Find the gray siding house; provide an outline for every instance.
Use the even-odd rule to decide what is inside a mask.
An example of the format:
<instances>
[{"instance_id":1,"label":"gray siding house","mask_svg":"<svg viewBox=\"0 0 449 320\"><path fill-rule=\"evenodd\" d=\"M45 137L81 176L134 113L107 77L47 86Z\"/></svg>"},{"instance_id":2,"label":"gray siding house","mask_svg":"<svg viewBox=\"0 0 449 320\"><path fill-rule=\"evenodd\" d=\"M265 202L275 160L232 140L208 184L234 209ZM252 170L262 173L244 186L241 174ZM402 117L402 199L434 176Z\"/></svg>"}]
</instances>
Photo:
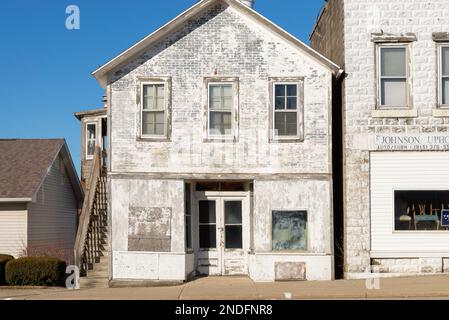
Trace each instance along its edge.
<instances>
[{"instance_id":1,"label":"gray siding house","mask_svg":"<svg viewBox=\"0 0 449 320\"><path fill-rule=\"evenodd\" d=\"M25 255L50 254L73 262L73 249L77 228L79 210L83 200L83 194L80 183L66 144L64 140L0 140L0 253L12 255L16 257Z\"/></svg>"},{"instance_id":2,"label":"gray siding house","mask_svg":"<svg viewBox=\"0 0 449 320\"><path fill-rule=\"evenodd\" d=\"M202 0L162 27L97 70L92 74L107 91L108 150L107 155L108 203L110 239L109 279L114 283L134 281L185 281L196 275L247 275L256 281L297 280L328 280L333 278L332 149L332 78L342 73L338 66L259 14L252 7L253 1L225 0ZM87 127L90 123L89 112L77 115ZM101 145L100 138L91 140Z\"/></svg>"}]
</instances>

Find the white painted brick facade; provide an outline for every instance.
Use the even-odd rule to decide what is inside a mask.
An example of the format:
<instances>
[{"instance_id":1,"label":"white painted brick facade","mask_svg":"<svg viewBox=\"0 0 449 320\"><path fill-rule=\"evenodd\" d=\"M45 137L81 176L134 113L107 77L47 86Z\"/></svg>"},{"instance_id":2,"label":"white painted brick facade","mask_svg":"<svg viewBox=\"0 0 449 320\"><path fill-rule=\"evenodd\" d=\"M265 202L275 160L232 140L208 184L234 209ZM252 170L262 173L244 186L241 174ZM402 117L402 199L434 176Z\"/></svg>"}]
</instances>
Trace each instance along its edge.
<instances>
[{"instance_id":1,"label":"white painted brick facade","mask_svg":"<svg viewBox=\"0 0 449 320\"><path fill-rule=\"evenodd\" d=\"M261 201L254 209L254 234L256 251L262 255L249 259L258 265L249 265L250 275L259 281L274 281L274 262L279 261L306 261L311 269L306 278L313 280L328 280L332 278L332 191L331 117L332 72L323 64L235 9L221 4L205 11L167 38L160 40L139 57L129 62L110 76L109 92L110 150L110 169L112 232L113 275L114 279L185 280L193 270L192 254L185 253L183 180L222 179L224 174L229 179L240 180L243 176L254 182L254 198ZM304 142L271 143L269 139L269 81L270 77L304 77ZM237 142L204 142L204 78L214 76L239 77L239 133ZM170 141L161 142L143 141L137 138L138 111L137 96L138 81L140 77L171 77L172 131ZM129 208L133 206L162 206L162 202L173 209L171 253L139 253L127 252ZM283 208L287 210L306 209L310 211L310 250L307 254L271 255L271 211ZM172 257L176 269L170 277L160 272L164 267L159 261ZM137 261L146 261L152 265L152 270L143 270ZM159 189L153 180L155 175L164 188ZM161 193L169 193L170 197L164 198ZM279 199L274 197L279 192Z\"/></svg>"},{"instance_id":2,"label":"white painted brick facade","mask_svg":"<svg viewBox=\"0 0 449 320\"><path fill-rule=\"evenodd\" d=\"M386 272L441 272L442 258L423 260L423 267L418 267L408 259L377 259L370 261L371 240L370 235L370 153L373 149L368 143L376 133L445 133L449 131L449 118L435 117L433 113L437 106L437 52L436 43L432 39L432 32L449 32L449 0L329 0L333 2L343 2L344 10L344 30L338 31L344 33L344 46L332 48L339 51L344 50L344 68L347 75L343 85L343 129L345 204L345 270L346 275L369 271L371 262ZM382 32L396 34L415 33L418 41L412 43L412 53L413 103L418 115L414 118L373 118L372 113L376 106L375 45L371 40L371 34ZM342 19L333 11L324 14L336 15L331 20ZM339 58L337 53L328 50L325 54ZM312 36L312 42L317 40L316 36Z\"/></svg>"}]
</instances>

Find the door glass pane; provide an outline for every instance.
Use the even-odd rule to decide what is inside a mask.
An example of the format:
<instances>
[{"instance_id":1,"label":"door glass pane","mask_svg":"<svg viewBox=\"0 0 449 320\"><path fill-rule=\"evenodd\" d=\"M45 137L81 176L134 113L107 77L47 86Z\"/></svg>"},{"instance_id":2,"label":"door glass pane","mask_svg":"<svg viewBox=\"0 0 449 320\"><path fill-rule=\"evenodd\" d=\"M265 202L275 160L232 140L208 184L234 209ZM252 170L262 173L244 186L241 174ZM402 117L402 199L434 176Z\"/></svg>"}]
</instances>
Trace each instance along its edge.
<instances>
[{"instance_id":1,"label":"door glass pane","mask_svg":"<svg viewBox=\"0 0 449 320\"><path fill-rule=\"evenodd\" d=\"M407 85L406 80L400 79L383 79L381 82L381 104L384 106L407 106Z\"/></svg>"},{"instance_id":2,"label":"door glass pane","mask_svg":"<svg viewBox=\"0 0 449 320\"><path fill-rule=\"evenodd\" d=\"M225 223L226 225L231 224L242 224L242 201L225 201Z\"/></svg>"},{"instance_id":3,"label":"door glass pane","mask_svg":"<svg viewBox=\"0 0 449 320\"><path fill-rule=\"evenodd\" d=\"M239 226L226 226L225 229L225 248L228 249L242 249L243 247L242 232L242 227L241 225Z\"/></svg>"},{"instance_id":4,"label":"door glass pane","mask_svg":"<svg viewBox=\"0 0 449 320\"><path fill-rule=\"evenodd\" d=\"M406 77L407 73L406 72L406 48L381 48L381 76L393 76Z\"/></svg>"},{"instance_id":5,"label":"door glass pane","mask_svg":"<svg viewBox=\"0 0 449 320\"><path fill-rule=\"evenodd\" d=\"M216 226L214 225L200 225L199 230L200 228L200 248L203 249L212 249L216 248Z\"/></svg>"},{"instance_id":6,"label":"door glass pane","mask_svg":"<svg viewBox=\"0 0 449 320\"><path fill-rule=\"evenodd\" d=\"M215 201L200 201L199 204L199 220L201 224L215 224L216 222L216 205Z\"/></svg>"},{"instance_id":7,"label":"door glass pane","mask_svg":"<svg viewBox=\"0 0 449 320\"><path fill-rule=\"evenodd\" d=\"M444 47L446 48L442 48L442 75L445 76L449 76L449 47Z\"/></svg>"},{"instance_id":8,"label":"door glass pane","mask_svg":"<svg viewBox=\"0 0 449 320\"><path fill-rule=\"evenodd\" d=\"M449 105L449 78L443 78L442 81L442 101L443 105Z\"/></svg>"}]
</instances>

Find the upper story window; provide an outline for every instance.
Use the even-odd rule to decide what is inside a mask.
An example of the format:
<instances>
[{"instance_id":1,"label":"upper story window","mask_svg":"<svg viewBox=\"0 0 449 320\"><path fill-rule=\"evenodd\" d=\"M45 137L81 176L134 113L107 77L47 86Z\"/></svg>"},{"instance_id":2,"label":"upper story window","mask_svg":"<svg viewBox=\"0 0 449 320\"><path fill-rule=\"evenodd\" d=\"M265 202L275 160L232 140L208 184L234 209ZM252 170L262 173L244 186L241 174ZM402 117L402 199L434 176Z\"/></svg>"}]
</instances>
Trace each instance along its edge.
<instances>
[{"instance_id":1,"label":"upper story window","mask_svg":"<svg viewBox=\"0 0 449 320\"><path fill-rule=\"evenodd\" d=\"M239 87L237 78L206 78L205 80L207 87L207 106L206 104L207 122L205 125L206 136L208 140L236 140L238 135L238 91Z\"/></svg>"},{"instance_id":2,"label":"upper story window","mask_svg":"<svg viewBox=\"0 0 449 320\"><path fill-rule=\"evenodd\" d=\"M378 50L378 108L382 109L409 108L411 107L410 90L411 85L410 76L410 60L409 45L379 45Z\"/></svg>"},{"instance_id":3,"label":"upper story window","mask_svg":"<svg viewBox=\"0 0 449 320\"><path fill-rule=\"evenodd\" d=\"M143 84L142 97L142 136L165 136L166 128L166 119L165 96L165 84L161 83L154 83L150 84Z\"/></svg>"},{"instance_id":4,"label":"upper story window","mask_svg":"<svg viewBox=\"0 0 449 320\"><path fill-rule=\"evenodd\" d=\"M441 45L439 49L439 55L440 59L439 64L439 104L441 108L449 108L449 44Z\"/></svg>"},{"instance_id":5,"label":"upper story window","mask_svg":"<svg viewBox=\"0 0 449 320\"><path fill-rule=\"evenodd\" d=\"M272 140L295 140L302 139L303 133L303 116L302 118L303 111L302 98L303 84L302 79L299 78L294 81L278 81L274 78L271 82L271 91L272 101L271 105L272 115L271 127L272 135Z\"/></svg>"},{"instance_id":6,"label":"upper story window","mask_svg":"<svg viewBox=\"0 0 449 320\"><path fill-rule=\"evenodd\" d=\"M86 159L93 159L95 152L97 141L97 124L95 123L87 123L86 126Z\"/></svg>"},{"instance_id":7,"label":"upper story window","mask_svg":"<svg viewBox=\"0 0 449 320\"><path fill-rule=\"evenodd\" d=\"M212 136L232 136L233 125L232 121L233 109L233 88L232 84L215 84L213 83L209 85L209 134Z\"/></svg>"},{"instance_id":8,"label":"upper story window","mask_svg":"<svg viewBox=\"0 0 449 320\"><path fill-rule=\"evenodd\" d=\"M139 99L140 103L139 131L138 136L143 139L168 139L170 131L170 122L171 114L170 105L171 83L169 78L165 79L159 78L157 79L145 79L141 80L140 85Z\"/></svg>"}]
</instances>

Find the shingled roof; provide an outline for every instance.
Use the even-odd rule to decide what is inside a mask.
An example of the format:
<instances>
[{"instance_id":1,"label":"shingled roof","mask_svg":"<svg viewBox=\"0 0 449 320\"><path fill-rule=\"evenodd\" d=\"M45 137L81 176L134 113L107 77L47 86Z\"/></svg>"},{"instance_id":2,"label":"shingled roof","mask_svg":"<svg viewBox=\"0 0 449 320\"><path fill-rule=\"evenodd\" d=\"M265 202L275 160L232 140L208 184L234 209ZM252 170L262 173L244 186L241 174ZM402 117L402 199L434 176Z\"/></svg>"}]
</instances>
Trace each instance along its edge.
<instances>
[{"instance_id":1,"label":"shingled roof","mask_svg":"<svg viewBox=\"0 0 449 320\"><path fill-rule=\"evenodd\" d=\"M0 140L0 201L11 200L16 200L29 201L33 199L58 155L62 152L63 159L68 167L67 171L78 199L82 199L82 192L79 184L79 180L75 170L64 139L38 140L4 139L6 140Z\"/></svg>"}]
</instances>

